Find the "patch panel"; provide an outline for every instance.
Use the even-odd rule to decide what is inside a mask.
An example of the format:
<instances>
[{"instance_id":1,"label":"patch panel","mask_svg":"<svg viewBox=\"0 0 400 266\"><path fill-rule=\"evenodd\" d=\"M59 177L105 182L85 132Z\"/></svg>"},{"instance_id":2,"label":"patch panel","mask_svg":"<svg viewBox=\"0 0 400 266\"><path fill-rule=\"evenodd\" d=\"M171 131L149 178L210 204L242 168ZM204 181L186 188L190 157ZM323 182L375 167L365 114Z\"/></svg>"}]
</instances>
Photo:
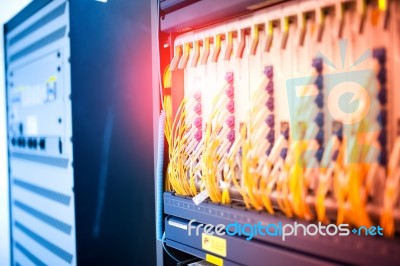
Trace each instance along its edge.
<instances>
[{"instance_id":1,"label":"patch panel","mask_svg":"<svg viewBox=\"0 0 400 266\"><path fill-rule=\"evenodd\" d=\"M270 10L253 14L252 16L230 21L220 26L185 34L176 38L175 45L179 49L186 47L185 57L176 56L176 62L188 61L191 56L195 58L200 57L202 65L206 63L207 67L197 79L206 79L208 83L203 90L202 114L205 120L209 115L208 110L212 109L212 100L216 93L209 88L216 88L215 68L225 69L230 65L236 65L236 76L239 80L236 91L241 94L246 91L248 96L239 97L236 107L235 117L239 120L239 125L244 123L248 116L246 110L250 110L250 117L257 123L258 117L263 113L255 107L249 109L249 104L257 105L262 97L257 90L250 99L251 88L255 87L254 80L263 73L260 69L263 61L273 61L274 75L269 78L268 84L261 83L269 94L276 92L276 97L269 97L266 104L269 109L274 108L274 113L269 114L265 121L268 127L290 121L292 125L292 137L297 140L303 139L308 140L316 139L311 146L315 150L305 157L305 162L309 168L317 168L321 161L324 154L324 146L331 135L333 119L328 110L332 97L327 98L331 92L325 86L331 86L332 81L328 80L333 64L328 58L337 51L341 54L342 60L346 60L343 49L347 49L347 37L352 40L359 32L355 33L350 25L342 23L345 17L349 18L356 8L360 9L360 3L347 2L332 6L328 3L315 9L310 8L311 2L304 1L298 4L286 4ZM294 51L302 49L310 55L310 50L321 49L314 58L310 57L309 72L310 78L315 79L314 86L305 87L302 92L305 99L298 103L292 103L293 97L288 97L289 90L285 81L293 77L292 61L298 60ZM369 16L373 13L373 8L366 7L369 13L355 14L370 19L362 22L368 26L363 26L363 35L370 26L368 22L375 23ZM180 63L178 67L185 70L185 80L189 80L193 73L199 73L197 69ZM229 62L232 57L226 56L218 61L218 56L223 46L228 46L225 51L229 51L236 56L236 62ZM266 138L270 144L267 153L271 151L273 142L280 132L275 130L273 134L268 132ZM192 54L190 48L186 43L193 41L198 45L202 44L197 53ZM250 74L244 86L240 84L242 75ZM386 117L385 112L381 112L378 121L382 124ZM259 135L255 134L251 136L256 139L262 147L262 139ZM334 49L326 49L335 39L337 43ZM240 134L239 126L235 126L236 136ZM296 15L296 7L305 10ZM380 94L380 99L385 96L386 87ZM384 141L386 134L381 133L380 142ZM266 23L260 24L260 19L263 15ZM237 29L233 32L222 32L233 28ZM354 47L348 51L351 58ZM386 78L378 77L381 81L386 82ZM189 89L191 84L186 83L185 88ZM346 133L351 133L351 129L346 128ZM339 42L338 36L342 37L343 41ZM338 14L339 18L335 18L334 14ZM209 60L210 53L214 55ZM300 74L295 70L295 76ZM336 30L329 31L331 27ZM322 54L324 50L328 53ZM316 107L311 108L310 104ZM308 174L313 175L309 170ZM230 44L225 45L225 41ZM202 42L198 41L201 37Z\"/></svg>"},{"instance_id":2,"label":"patch panel","mask_svg":"<svg viewBox=\"0 0 400 266\"><path fill-rule=\"evenodd\" d=\"M171 92L172 101L186 101L194 87L202 100L202 137L208 139L197 143L195 160L190 154L185 154L190 161L202 165L190 172L197 177L190 180L193 191L180 193L177 189L179 182L169 187L176 195L196 197L199 193L213 202L228 205L237 201L242 202L245 208L275 215L279 214L309 222L348 223L355 227L381 225L387 237L396 237L399 221L394 215L400 208L398 195L388 195L398 189L394 172L399 166L397 146L399 141L398 122L400 115L396 106L398 76L394 72L399 66L399 51L394 44L398 41L398 19L393 16L400 7L399 1L353 1L349 0L305 1L286 2L250 11L244 15L226 19L204 27L195 27L184 33L174 33L173 49L187 49L185 56L175 53L174 61L196 62L199 57L200 64L180 64L179 69L171 68L172 83ZM227 72L232 74L234 112L227 122L229 126L234 126L234 137L228 150L225 144L226 132L222 130L212 131L207 126L215 130L214 117L220 115L225 118L226 112L223 105L217 105L218 100L222 103L221 89ZM184 170L179 178L184 183L187 178ZM180 115L176 111L165 114L171 117ZM169 185L172 177L167 174L166 181ZM179 165L169 163L169 167L174 168ZM169 213L170 215L179 216L179 212ZM178 130L179 125L168 130ZM189 216L180 217L189 220Z\"/></svg>"}]
</instances>

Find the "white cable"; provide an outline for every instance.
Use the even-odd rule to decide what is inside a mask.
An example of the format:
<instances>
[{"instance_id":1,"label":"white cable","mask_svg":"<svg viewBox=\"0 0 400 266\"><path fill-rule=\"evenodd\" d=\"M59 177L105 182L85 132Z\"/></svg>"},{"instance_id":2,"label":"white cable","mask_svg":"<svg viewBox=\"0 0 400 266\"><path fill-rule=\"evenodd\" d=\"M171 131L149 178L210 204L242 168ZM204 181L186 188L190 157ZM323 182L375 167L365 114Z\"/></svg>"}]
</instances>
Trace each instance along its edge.
<instances>
[{"instance_id":1,"label":"white cable","mask_svg":"<svg viewBox=\"0 0 400 266\"><path fill-rule=\"evenodd\" d=\"M157 25L157 32L156 36L157 46L157 56L158 62L161 62L160 48L159 46L160 42L159 42L160 24L160 0L157 0L157 14L158 18ZM162 87L163 89L162 81L161 68L160 70L161 65L159 65L158 70L159 86L159 90L162 108L163 110L164 108L163 94Z\"/></svg>"}]
</instances>

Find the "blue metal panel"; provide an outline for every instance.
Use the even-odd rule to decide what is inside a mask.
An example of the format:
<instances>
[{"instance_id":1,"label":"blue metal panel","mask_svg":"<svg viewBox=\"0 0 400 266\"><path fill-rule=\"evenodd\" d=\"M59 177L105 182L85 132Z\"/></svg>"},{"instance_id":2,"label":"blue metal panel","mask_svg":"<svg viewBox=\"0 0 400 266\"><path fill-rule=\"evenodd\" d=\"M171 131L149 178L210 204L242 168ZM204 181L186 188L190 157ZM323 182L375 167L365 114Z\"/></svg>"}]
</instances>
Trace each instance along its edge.
<instances>
[{"instance_id":1,"label":"blue metal panel","mask_svg":"<svg viewBox=\"0 0 400 266\"><path fill-rule=\"evenodd\" d=\"M367 237L352 235L344 237L334 236L336 237L308 236L298 235L294 237L290 237L283 241L278 237L256 235L252 241L244 241L239 245L236 246L236 250L242 250L247 246L263 246L267 247L272 245L292 253L302 254L306 257L313 256L320 259L339 263L362 265L376 265L384 262L385 265L396 265L400 259L400 243L385 238ZM272 223L276 224L280 222L283 224L296 222L308 225L303 221L290 219L282 215L270 215L266 213L248 210L241 206L233 205L226 206L208 202L204 202L196 206L190 197L181 197L169 192L164 192L164 210L165 214L189 220L195 219L197 222L207 224L228 224L237 222L242 224L246 223L255 224L260 222L264 225ZM167 233L167 237L176 241L188 244L185 239L188 239L187 232L176 240L176 230L173 235ZM251 249L246 253L249 257L258 256L260 251L253 251Z\"/></svg>"}]
</instances>

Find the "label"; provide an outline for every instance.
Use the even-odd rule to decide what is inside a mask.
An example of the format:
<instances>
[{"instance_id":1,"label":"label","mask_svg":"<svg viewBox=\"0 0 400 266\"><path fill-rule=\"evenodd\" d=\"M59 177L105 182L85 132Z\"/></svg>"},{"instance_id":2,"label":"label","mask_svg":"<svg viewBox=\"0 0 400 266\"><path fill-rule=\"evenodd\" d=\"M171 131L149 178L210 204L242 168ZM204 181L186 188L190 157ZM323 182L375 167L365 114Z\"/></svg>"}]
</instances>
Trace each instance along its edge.
<instances>
[{"instance_id":1,"label":"label","mask_svg":"<svg viewBox=\"0 0 400 266\"><path fill-rule=\"evenodd\" d=\"M206 261L215 265L219 266L223 266L223 259L212 255L210 254L206 254Z\"/></svg>"},{"instance_id":2,"label":"label","mask_svg":"<svg viewBox=\"0 0 400 266\"><path fill-rule=\"evenodd\" d=\"M26 118L25 124L25 128L24 133L28 135L38 135L38 120L37 116L33 115L28 115Z\"/></svg>"},{"instance_id":3,"label":"label","mask_svg":"<svg viewBox=\"0 0 400 266\"><path fill-rule=\"evenodd\" d=\"M209 197L208 191L206 190L204 190L198 194L192 199L195 204L195 205L199 205L201 203L206 199Z\"/></svg>"},{"instance_id":4,"label":"label","mask_svg":"<svg viewBox=\"0 0 400 266\"><path fill-rule=\"evenodd\" d=\"M226 239L202 233L202 249L224 257L226 257Z\"/></svg>"},{"instance_id":5,"label":"label","mask_svg":"<svg viewBox=\"0 0 400 266\"><path fill-rule=\"evenodd\" d=\"M179 228L186 230L187 230L187 225L185 224L181 224L174 221L169 220L168 223L169 225Z\"/></svg>"}]
</instances>

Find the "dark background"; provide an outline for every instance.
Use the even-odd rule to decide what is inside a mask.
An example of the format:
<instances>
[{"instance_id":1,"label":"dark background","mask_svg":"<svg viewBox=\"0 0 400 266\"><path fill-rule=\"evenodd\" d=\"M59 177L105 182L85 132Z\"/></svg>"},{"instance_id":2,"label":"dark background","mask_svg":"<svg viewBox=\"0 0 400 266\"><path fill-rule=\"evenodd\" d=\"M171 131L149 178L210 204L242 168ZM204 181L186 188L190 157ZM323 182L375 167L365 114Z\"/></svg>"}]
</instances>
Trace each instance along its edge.
<instances>
[{"instance_id":1,"label":"dark background","mask_svg":"<svg viewBox=\"0 0 400 266\"><path fill-rule=\"evenodd\" d=\"M152 124L151 63L151 20L149 0L110 0L107 4L94 1L70 0L71 26L70 34L71 42L72 89L73 117L73 135L74 153L77 250L78 265L156 265L155 244L153 135ZM105 205L100 205L103 197Z\"/></svg>"}]
</instances>

